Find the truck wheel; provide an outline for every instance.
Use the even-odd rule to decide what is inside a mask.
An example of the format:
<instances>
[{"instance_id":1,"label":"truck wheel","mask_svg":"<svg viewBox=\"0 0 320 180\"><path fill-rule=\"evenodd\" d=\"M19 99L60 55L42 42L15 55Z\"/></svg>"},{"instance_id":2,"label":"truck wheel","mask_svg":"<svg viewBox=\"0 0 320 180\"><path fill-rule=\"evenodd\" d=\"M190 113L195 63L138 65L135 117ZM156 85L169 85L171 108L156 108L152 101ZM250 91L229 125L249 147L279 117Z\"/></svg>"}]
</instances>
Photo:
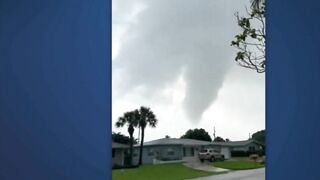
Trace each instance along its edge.
<instances>
[{"instance_id":1,"label":"truck wheel","mask_svg":"<svg viewBox=\"0 0 320 180\"><path fill-rule=\"evenodd\" d=\"M203 164L204 160L204 159L200 159L200 160Z\"/></svg>"}]
</instances>

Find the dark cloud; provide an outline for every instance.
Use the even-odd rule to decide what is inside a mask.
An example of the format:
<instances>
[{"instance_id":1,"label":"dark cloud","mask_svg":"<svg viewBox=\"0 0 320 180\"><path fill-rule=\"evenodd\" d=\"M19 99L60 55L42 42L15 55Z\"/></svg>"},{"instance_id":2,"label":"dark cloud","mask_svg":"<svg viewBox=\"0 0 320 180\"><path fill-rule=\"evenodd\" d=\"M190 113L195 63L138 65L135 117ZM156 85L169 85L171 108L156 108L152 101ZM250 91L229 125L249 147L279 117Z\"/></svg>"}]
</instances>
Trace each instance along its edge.
<instances>
[{"instance_id":1,"label":"dark cloud","mask_svg":"<svg viewBox=\"0 0 320 180\"><path fill-rule=\"evenodd\" d=\"M114 81L116 81L118 94L122 94L132 91L135 87L144 86L146 95L156 95L162 90L164 86L170 84L182 75L186 85L186 95L184 101L184 109L189 119L195 122L200 120L202 113L210 106L217 96L217 94L223 83L226 74L233 62L234 52L230 46L230 42L238 29L233 15L236 10L243 9L247 1L205 0L172 0L168 1L160 0L140 0L139 3L144 4L146 8L136 17L134 22L129 25L125 40L123 40L121 48L117 57L113 62L113 69ZM122 23L121 17L128 19L128 15L122 15L117 12L129 12L129 5L125 5L124 0L118 1L114 1L115 6L114 23ZM127 11L119 10L122 4Z\"/></svg>"}]
</instances>

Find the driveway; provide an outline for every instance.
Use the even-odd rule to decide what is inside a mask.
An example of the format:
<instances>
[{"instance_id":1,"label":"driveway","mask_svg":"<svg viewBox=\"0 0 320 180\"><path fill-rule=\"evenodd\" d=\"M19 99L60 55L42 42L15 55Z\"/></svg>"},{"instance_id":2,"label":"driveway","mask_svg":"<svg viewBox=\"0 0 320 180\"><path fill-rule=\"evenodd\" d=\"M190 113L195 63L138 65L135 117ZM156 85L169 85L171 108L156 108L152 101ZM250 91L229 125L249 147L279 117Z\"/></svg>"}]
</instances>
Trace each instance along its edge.
<instances>
[{"instance_id":1,"label":"driveway","mask_svg":"<svg viewBox=\"0 0 320 180\"><path fill-rule=\"evenodd\" d=\"M215 167L208 165L208 162L199 162L201 161L197 158L191 158L187 159L185 163L182 165L186 165L184 166L194 169L203 171L216 172L228 172L229 170L221 168Z\"/></svg>"},{"instance_id":2,"label":"driveway","mask_svg":"<svg viewBox=\"0 0 320 180\"><path fill-rule=\"evenodd\" d=\"M258 169L250 170L232 171L229 172L225 174L215 175L201 178L191 179L194 180L265 180L265 168L260 168Z\"/></svg>"}]
</instances>

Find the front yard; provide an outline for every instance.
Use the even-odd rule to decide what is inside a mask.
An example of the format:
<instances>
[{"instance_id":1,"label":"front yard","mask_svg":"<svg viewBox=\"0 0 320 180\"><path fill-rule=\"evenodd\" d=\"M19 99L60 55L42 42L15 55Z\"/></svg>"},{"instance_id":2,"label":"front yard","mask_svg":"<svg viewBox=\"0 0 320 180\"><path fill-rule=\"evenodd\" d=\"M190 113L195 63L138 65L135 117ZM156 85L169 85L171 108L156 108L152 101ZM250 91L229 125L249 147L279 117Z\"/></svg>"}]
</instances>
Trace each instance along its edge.
<instances>
[{"instance_id":1,"label":"front yard","mask_svg":"<svg viewBox=\"0 0 320 180\"><path fill-rule=\"evenodd\" d=\"M186 167L183 165L179 163L180 164L173 164L151 165L143 165L137 168L127 169L121 169L113 170L112 173L112 179L115 180L129 180L133 179L144 180L177 180L190 179L192 178L208 176L216 174L217 173L196 170Z\"/></svg>"},{"instance_id":2,"label":"front yard","mask_svg":"<svg viewBox=\"0 0 320 180\"><path fill-rule=\"evenodd\" d=\"M246 159L235 159L226 161L218 162L214 162L209 164L215 167L218 167L226 169L235 170L242 170L253 169L260 168L264 167L264 164L259 164L261 163L256 162Z\"/></svg>"}]
</instances>

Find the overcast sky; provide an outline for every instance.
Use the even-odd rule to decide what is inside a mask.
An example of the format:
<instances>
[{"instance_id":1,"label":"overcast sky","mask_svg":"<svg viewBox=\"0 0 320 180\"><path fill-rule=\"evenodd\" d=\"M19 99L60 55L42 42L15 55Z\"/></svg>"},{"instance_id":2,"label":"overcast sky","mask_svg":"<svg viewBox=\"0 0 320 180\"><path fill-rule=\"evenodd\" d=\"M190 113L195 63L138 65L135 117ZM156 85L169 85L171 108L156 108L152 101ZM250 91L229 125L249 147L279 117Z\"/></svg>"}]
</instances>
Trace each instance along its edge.
<instances>
[{"instance_id":1,"label":"overcast sky","mask_svg":"<svg viewBox=\"0 0 320 180\"><path fill-rule=\"evenodd\" d=\"M112 88L112 119L113 131L128 135L126 127L122 128L113 127L116 121L124 112L136 109L142 105L150 107L156 115L159 121L157 127L153 129L148 127L145 134L145 141L166 137L164 136L179 137L189 129L204 128L212 137L214 125L216 129L216 135L233 140L248 140L249 134L265 128L265 75L238 66L234 60L235 50L229 45L234 36L239 31L234 14L237 11L244 14L245 6L250 4L248 0L119 0L113 0L112 39L112 73L113 77ZM135 137L137 137L138 130L135 130Z\"/></svg>"}]
</instances>

